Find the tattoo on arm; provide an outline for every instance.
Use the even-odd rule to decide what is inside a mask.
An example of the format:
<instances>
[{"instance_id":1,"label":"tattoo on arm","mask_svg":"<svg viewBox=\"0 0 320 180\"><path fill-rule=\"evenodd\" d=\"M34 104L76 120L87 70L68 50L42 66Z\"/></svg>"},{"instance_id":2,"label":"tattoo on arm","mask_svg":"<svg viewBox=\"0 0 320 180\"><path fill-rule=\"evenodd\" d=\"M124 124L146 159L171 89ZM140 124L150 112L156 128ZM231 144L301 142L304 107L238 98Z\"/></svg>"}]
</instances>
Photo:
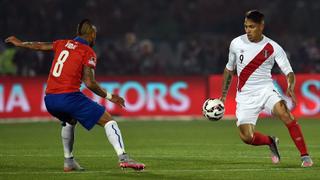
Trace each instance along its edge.
<instances>
[{"instance_id":1,"label":"tattoo on arm","mask_svg":"<svg viewBox=\"0 0 320 180\"><path fill-rule=\"evenodd\" d=\"M99 96L104 98L107 95L105 90L103 90L101 86L96 82L94 75L94 70L89 67L85 66L84 65L83 74L83 80L87 87L89 89Z\"/></svg>"},{"instance_id":2,"label":"tattoo on arm","mask_svg":"<svg viewBox=\"0 0 320 180\"><path fill-rule=\"evenodd\" d=\"M26 46L32 45L34 42L23 42L22 44Z\"/></svg>"},{"instance_id":3,"label":"tattoo on arm","mask_svg":"<svg viewBox=\"0 0 320 180\"><path fill-rule=\"evenodd\" d=\"M224 74L224 78L222 92L222 97L226 97L227 93L231 83L232 77L232 73L226 70L225 70Z\"/></svg>"},{"instance_id":4,"label":"tattoo on arm","mask_svg":"<svg viewBox=\"0 0 320 180\"><path fill-rule=\"evenodd\" d=\"M48 42L23 42L22 45L22 47L31 49L36 50L52 50L53 46L52 43Z\"/></svg>"}]
</instances>

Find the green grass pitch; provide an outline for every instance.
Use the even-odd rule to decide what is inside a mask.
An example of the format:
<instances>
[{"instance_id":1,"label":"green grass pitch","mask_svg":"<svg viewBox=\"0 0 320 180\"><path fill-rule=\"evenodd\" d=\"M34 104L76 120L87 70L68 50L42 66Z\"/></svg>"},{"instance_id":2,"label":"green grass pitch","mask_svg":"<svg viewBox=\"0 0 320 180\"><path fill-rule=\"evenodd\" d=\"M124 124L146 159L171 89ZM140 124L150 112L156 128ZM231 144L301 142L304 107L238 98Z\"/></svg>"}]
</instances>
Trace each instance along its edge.
<instances>
[{"instance_id":1,"label":"green grass pitch","mask_svg":"<svg viewBox=\"0 0 320 180\"><path fill-rule=\"evenodd\" d=\"M273 165L269 157L269 151L266 146L254 147L243 144L238 136L238 131L234 121L226 121L212 122L200 120L188 121L127 121L119 122L126 146L126 150L133 158L145 163L147 167L143 172L137 172L130 170L123 171L118 167L117 158L113 149L106 139L103 128L97 126L90 133L78 125L76 131L75 156L80 164L87 169L83 172L63 173L63 153L60 136L60 124L56 122L26 123L0 124L0 180L25 179L78 179L119 179L123 180L130 179L211 179L273 179L309 179L320 179L320 120L299 120L311 154L315 163L314 167L305 169L300 167L300 161L299 154L289 136L287 129L280 121L261 119L257 125L257 130L267 134L279 136L280 140L280 152L282 156L281 164Z\"/></svg>"}]
</instances>

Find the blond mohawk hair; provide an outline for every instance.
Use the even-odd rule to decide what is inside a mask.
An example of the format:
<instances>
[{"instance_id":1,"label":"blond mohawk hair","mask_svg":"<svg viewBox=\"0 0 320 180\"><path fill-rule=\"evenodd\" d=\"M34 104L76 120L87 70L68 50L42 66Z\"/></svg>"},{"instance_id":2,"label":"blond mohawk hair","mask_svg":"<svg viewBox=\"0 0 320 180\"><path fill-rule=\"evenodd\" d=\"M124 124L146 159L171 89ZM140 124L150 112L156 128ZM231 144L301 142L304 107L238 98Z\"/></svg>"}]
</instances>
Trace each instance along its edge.
<instances>
[{"instance_id":1,"label":"blond mohawk hair","mask_svg":"<svg viewBox=\"0 0 320 180\"><path fill-rule=\"evenodd\" d=\"M85 19L83 20L78 24L77 31L77 35L82 36L88 35L92 33L96 29L95 26L93 26L89 19Z\"/></svg>"}]
</instances>

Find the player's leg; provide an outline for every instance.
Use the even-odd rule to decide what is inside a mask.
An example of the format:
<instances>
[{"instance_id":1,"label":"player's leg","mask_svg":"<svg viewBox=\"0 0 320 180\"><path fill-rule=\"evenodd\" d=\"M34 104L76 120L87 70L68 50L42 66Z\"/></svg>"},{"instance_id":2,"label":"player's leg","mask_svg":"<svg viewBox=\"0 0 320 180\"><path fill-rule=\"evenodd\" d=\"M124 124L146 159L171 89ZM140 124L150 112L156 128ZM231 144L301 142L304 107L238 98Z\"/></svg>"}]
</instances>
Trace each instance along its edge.
<instances>
[{"instance_id":1,"label":"player's leg","mask_svg":"<svg viewBox=\"0 0 320 180\"><path fill-rule=\"evenodd\" d=\"M145 168L145 165L137 162L132 159L131 160L126 152L125 153L124 145L120 129L119 128L116 121L113 120L111 115L107 112L104 112L104 113L99 120L97 124L101 125L105 129L106 135L109 141L114 148L119 158L119 166L123 168L132 168L137 170L141 170Z\"/></svg>"},{"instance_id":2,"label":"player's leg","mask_svg":"<svg viewBox=\"0 0 320 180\"><path fill-rule=\"evenodd\" d=\"M66 106L70 103L66 102L64 105L64 103L67 96L66 94L51 94L45 96L45 104L47 109L49 113L59 119L62 123L61 135L64 153L64 171L67 172L75 170L84 170L77 162L74 158L73 156L74 132L75 126L77 121L73 119L68 112L64 111L69 108Z\"/></svg>"},{"instance_id":3,"label":"player's leg","mask_svg":"<svg viewBox=\"0 0 320 180\"><path fill-rule=\"evenodd\" d=\"M248 98L252 100L251 102L246 101L242 102L239 102L239 97L236 111L237 121L237 125L239 129L240 137L241 139L244 143L257 146L262 145L269 145L272 143L270 138L267 136L257 131L255 131L255 125L257 121L260 112L260 108L259 105L255 105L254 99L252 98Z\"/></svg>"},{"instance_id":4,"label":"player's leg","mask_svg":"<svg viewBox=\"0 0 320 180\"><path fill-rule=\"evenodd\" d=\"M255 126L251 124L243 124L239 126L240 133L240 137L241 139L244 143L256 146L265 145L270 145L272 142L271 138L268 136L261 133L257 131L255 131Z\"/></svg>"},{"instance_id":5,"label":"player's leg","mask_svg":"<svg viewBox=\"0 0 320 180\"><path fill-rule=\"evenodd\" d=\"M307 146L306 146L302 131L300 126L294 118L287 106L284 100L280 100L280 101L276 103L273 107L273 114L278 117L281 121L285 123L285 124L288 129L290 135L300 153L302 162L302 167L309 167L313 165L313 162L310 157L308 153Z\"/></svg>"},{"instance_id":6,"label":"player's leg","mask_svg":"<svg viewBox=\"0 0 320 180\"><path fill-rule=\"evenodd\" d=\"M123 167L121 162L126 162L130 166L125 166L135 169L139 170L144 168L144 164L138 163L129 159L125 151L121 133L116 121L114 121L111 115L107 112L106 112L104 107L93 101L84 95L78 91L69 103L72 104L71 114L73 118L77 120L80 124L88 130L92 129L96 124L100 125L105 128L105 132L109 141L115 150L119 158L120 162L120 166Z\"/></svg>"},{"instance_id":7,"label":"player's leg","mask_svg":"<svg viewBox=\"0 0 320 180\"><path fill-rule=\"evenodd\" d=\"M72 154L73 149L74 139L74 133L76 122L76 121L71 122L73 123L62 122L62 126L61 133L62 141L64 152L64 157L67 158L73 158L73 152Z\"/></svg>"},{"instance_id":8,"label":"player's leg","mask_svg":"<svg viewBox=\"0 0 320 180\"><path fill-rule=\"evenodd\" d=\"M115 150L119 158L119 166L122 168L132 168L136 170L142 170L146 167L143 163L139 163L130 158L129 157L127 153L125 152L124 145L120 129L119 128L116 121L114 121L112 117L106 110L97 123L98 124L103 127L104 127L106 135L109 141Z\"/></svg>"},{"instance_id":9,"label":"player's leg","mask_svg":"<svg viewBox=\"0 0 320 180\"><path fill-rule=\"evenodd\" d=\"M104 127L106 135L109 141L115 150L118 156L119 156L125 153L125 149L123 141L121 132L118 126L116 121L113 120L111 115L107 112L104 112L103 114L97 123L98 124L103 127Z\"/></svg>"},{"instance_id":10,"label":"player's leg","mask_svg":"<svg viewBox=\"0 0 320 180\"><path fill-rule=\"evenodd\" d=\"M247 144L252 144L252 142L254 134L254 125L250 124L240 124L238 128L239 128L239 134L242 141Z\"/></svg>"},{"instance_id":11,"label":"player's leg","mask_svg":"<svg viewBox=\"0 0 320 180\"><path fill-rule=\"evenodd\" d=\"M274 164L275 162L275 164L280 162L280 155L278 149L279 138L272 136L268 136L261 133L257 131L255 131L255 126L251 124L241 124L243 125L239 125L240 137L243 142L250 145L259 146L264 145L268 145L271 152L271 159Z\"/></svg>"},{"instance_id":12,"label":"player's leg","mask_svg":"<svg viewBox=\"0 0 320 180\"><path fill-rule=\"evenodd\" d=\"M259 99L255 100L256 96L252 97L242 96L239 95L237 98L237 106L236 115L238 120L237 121L237 125L239 129L240 137L243 142L247 144L257 146L264 145L268 145L271 151L271 158L273 163L279 163L280 159L280 154L279 154L277 145L278 143L278 138L265 135L255 130L255 125L261 110L261 104Z\"/></svg>"},{"instance_id":13,"label":"player's leg","mask_svg":"<svg viewBox=\"0 0 320 180\"><path fill-rule=\"evenodd\" d=\"M62 123L62 127L61 132L62 141L64 152L64 172L69 172L75 170L82 171L84 170L75 159L73 155L74 136L75 127L76 125L76 121L72 119L69 123L65 122Z\"/></svg>"}]
</instances>

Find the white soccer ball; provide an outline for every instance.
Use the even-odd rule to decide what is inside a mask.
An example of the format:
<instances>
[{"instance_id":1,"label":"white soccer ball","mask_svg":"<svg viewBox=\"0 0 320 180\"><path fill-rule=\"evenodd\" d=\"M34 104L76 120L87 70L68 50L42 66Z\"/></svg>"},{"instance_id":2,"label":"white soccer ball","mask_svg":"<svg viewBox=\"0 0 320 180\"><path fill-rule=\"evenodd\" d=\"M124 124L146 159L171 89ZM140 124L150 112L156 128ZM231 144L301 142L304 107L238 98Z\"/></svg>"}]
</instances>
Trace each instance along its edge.
<instances>
[{"instance_id":1,"label":"white soccer ball","mask_svg":"<svg viewBox=\"0 0 320 180\"><path fill-rule=\"evenodd\" d=\"M225 109L224 105L222 101L218 99L208 99L204 102L203 106L202 111L203 109L203 115L207 118L212 121L216 121L220 120L223 116L225 111Z\"/></svg>"}]
</instances>

